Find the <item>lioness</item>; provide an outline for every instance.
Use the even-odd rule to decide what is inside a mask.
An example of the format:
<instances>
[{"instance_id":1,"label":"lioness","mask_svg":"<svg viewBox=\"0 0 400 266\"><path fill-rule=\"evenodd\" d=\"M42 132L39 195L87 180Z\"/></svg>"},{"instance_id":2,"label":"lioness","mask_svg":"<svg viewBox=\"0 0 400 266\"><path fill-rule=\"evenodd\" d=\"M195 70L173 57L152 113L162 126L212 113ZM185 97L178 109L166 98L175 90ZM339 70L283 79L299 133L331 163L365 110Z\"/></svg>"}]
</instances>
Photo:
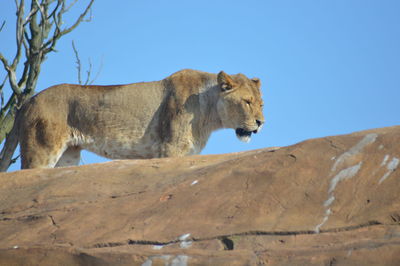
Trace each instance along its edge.
<instances>
[{"instance_id":1,"label":"lioness","mask_svg":"<svg viewBox=\"0 0 400 266\"><path fill-rule=\"evenodd\" d=\"M262 110L263 105L260 89L261 81L257 78L249 79L244 74L228 75L222 71L216 74L192 70L182 70L160 81L108 86L88 86L65 84L50 87L30 99L20 110L13 130L16 137L7 142L9 148L15 147L19 141L21 148L22 168L43 168L78 165L80 160L80 150L85 149L110 159L127 159L181 156L199 153L204 147L212 131L222 128L234 128L238 138L243 141L249 141L252 133L257 133L264 122Z\"/></svg>"}]
</instances>

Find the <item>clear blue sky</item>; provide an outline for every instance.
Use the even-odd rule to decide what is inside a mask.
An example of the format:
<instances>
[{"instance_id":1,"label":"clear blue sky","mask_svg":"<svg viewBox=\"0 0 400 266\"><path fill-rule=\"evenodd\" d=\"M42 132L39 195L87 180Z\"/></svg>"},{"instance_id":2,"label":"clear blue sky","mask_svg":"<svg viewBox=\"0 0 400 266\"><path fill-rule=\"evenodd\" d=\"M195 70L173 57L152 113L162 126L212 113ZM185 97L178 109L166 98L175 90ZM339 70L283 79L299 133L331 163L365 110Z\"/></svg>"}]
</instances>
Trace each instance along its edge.
<instances>
[{"instance_id":1,"label":"clear blue sky","mask_svg":"<svg viewBox=\"0 0 400 266\"><path fill-rule=\"evenodd\" d=\"M95 83L104 85L159 80L180 69L190 68L211 72L223 71L233 74L241 72L251 77L259 77L263 83L266 124L260 134L254 135L250 144L240 143L232 129L221 130L213 134L202 154L226 153L275 146L289 145L306 139L346 133L373 128L400 125L400 1L378 0L280 0L238 1L234 0L170 1L98 1L94 4L91 23L82 23L79 28L59 41L57 48L60 52L51 54L43 65L37 91L58 83L77 83L77 77L71 41L75 40L84 64L90 56L96 71L103 57L103 69ZM7 0L0 3L0 20L7 20L6 29L0 33L0 51L7 55L14 54L14 1ZM85 163L99 162L104 160L87 153L82 153ZM76 16L81 9L77 5L74 10ZM66 17L65 24L72 22Z\"/></svg>"}]
</instances>

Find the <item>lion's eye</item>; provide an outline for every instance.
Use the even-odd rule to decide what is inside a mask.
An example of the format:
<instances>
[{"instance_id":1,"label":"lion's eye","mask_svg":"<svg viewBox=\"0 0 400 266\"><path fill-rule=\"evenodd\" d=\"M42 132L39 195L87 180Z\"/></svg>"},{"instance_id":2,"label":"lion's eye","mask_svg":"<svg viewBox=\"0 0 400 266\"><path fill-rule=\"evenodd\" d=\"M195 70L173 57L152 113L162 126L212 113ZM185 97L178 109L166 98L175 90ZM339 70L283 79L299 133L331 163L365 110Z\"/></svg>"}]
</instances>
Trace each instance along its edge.
<instances>
[{"instance_id":1,"label":"lion's eye","mask_svg":"<svg viewBox=\"0 0 400 266\"><path fill-rule=\"evenodd\" d=\"M251 101L249 100L243 100L247 103L245 104L251 105Z\"/></svg>"}]
</instances>

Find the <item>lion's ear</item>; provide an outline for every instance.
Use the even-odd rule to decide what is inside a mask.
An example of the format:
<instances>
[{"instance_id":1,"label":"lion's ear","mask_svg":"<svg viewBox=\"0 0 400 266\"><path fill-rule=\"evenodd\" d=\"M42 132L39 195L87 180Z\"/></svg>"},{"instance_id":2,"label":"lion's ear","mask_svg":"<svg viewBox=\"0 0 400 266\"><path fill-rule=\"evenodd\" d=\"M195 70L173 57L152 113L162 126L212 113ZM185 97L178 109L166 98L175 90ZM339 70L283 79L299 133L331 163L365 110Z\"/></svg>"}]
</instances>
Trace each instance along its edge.
<instances>
[{"instance_id":1,"label":"lion's ear","mask_svg":"<svg viewBox=\"0 0 400 266\"><path fill-rule=\"evenodd\" d=\"M234 90L233 89L235 84L230 76L223 71L220 71L217 78L219 87L220 87L223 92L228 91Z\"/></svg>"},{"instance_id":2,"label":"lion's ear","mask_svg":"<svg viewBox=\"0 0 400 266\"><path fill-rule=\"evenodd\" d=\"M251 80L255 83L258 89L262 88L261 87L261 82L259 78L252 78Z\"/></svg>"}]
</instances>

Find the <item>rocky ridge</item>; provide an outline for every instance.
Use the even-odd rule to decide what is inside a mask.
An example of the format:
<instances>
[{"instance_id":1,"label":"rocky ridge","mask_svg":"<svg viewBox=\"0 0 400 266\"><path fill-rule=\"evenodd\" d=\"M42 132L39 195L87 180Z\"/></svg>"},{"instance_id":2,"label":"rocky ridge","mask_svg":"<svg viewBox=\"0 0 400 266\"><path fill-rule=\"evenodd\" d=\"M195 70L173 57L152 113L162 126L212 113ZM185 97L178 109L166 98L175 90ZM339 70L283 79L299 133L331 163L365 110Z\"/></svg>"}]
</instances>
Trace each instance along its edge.
<instances>
[{"instance_id":1,"label":"rocky ridge","mask_svg":"<svg viewBox=\"0 0 400 266\"><path fill-rule=\"evenodd\" d=\"M66 168L26 170L0 174L0 265L246 265L400 265L400 174L398 170L400 159L400 126L396 126L342 135L309 140L288 147L268 148L240 153L145 160L128 160Z\"/></svg>"}]
</instances>

